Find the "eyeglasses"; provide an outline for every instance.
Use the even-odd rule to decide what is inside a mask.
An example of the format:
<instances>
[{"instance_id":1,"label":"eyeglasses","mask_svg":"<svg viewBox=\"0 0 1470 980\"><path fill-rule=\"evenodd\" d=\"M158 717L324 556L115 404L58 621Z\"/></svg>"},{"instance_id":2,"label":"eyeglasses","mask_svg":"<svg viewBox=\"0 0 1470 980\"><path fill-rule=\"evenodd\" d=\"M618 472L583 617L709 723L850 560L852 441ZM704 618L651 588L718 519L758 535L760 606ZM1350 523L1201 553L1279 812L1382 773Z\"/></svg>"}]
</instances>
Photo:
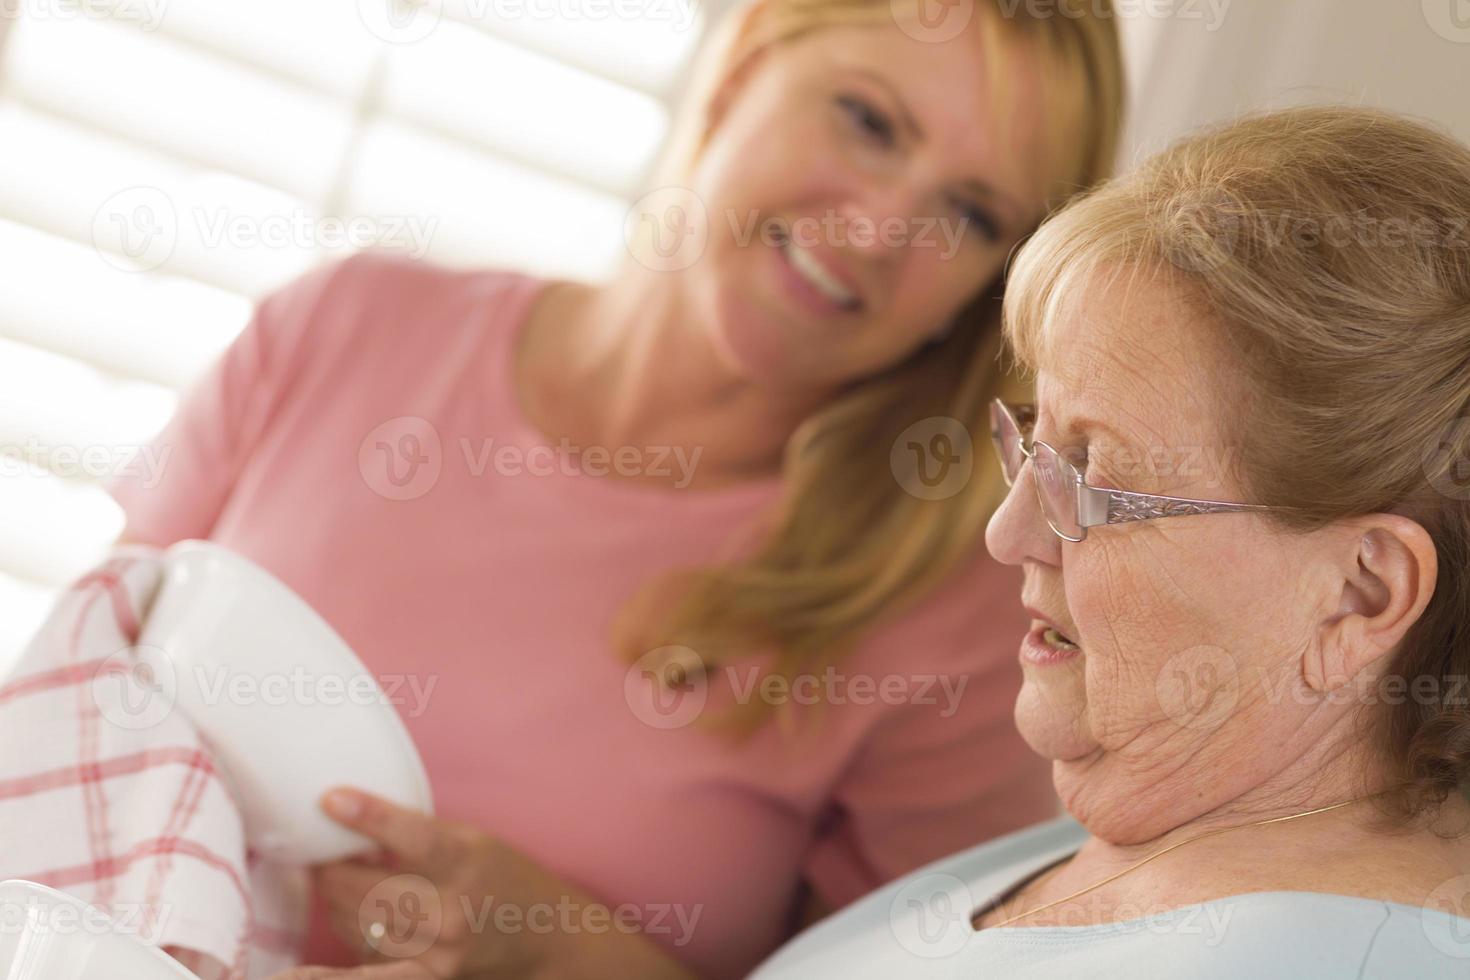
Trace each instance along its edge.
<instances>
[{"instance_id":1,"label":"eyeglasses","mask_svg":"<svg viewBox=\"0 0 1470 980\"><path fill-rule=\"evenodd\" d=\"M1008 406L996 398L990 408L991 434L1007 486L1013 486L1025 461L1032 460L1035 470L1033 477L1042 512L1050 528L1061 538L1075 543L1085 539L1088 527L1176 516L1278 509L1269 506L1172 497L1093 487L1085 483L1080 471L1049 444L1035 440L1028 450L1024 439L1035 423L1036 411L1033 405Z\"/></svg>"}]
</instances>

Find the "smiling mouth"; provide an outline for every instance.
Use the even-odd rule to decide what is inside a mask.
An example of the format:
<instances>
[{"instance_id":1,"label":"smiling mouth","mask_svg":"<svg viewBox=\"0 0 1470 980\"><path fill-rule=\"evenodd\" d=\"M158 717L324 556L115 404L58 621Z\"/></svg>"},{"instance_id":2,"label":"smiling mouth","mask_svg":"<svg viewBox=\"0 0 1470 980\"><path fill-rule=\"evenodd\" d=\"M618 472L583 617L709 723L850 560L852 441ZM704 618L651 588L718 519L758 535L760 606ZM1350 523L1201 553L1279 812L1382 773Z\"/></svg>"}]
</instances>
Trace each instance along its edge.
<instances>
[{"instance_id":1,"label":"smiling mouth","mask_svg":"<svg viewBox=\"0 0 1470 980\"><path fill-rule=\"evenodd\" d=\"M777 247L781 250L789 266L805 283L835 305L847 311L855 312L863 308L863 300L830 274L822 264L805 249L793 242L783 228L776 231Z\"/></svg>"}]
</instances>

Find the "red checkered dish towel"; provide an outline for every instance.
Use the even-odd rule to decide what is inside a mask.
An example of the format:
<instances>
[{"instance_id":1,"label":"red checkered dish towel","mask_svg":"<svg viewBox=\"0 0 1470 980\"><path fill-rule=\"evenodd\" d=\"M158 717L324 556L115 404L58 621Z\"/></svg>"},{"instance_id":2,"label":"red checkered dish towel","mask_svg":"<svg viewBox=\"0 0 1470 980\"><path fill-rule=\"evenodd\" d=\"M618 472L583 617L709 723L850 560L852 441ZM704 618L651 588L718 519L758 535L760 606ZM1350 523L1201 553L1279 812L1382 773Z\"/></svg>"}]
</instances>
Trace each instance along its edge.
<instances>
[{"instance_id":1,"label":"red checkered dish towel","mask_svg":"<svg viewBox=\"0 0 1470 980\"><path fill-rule=\"evenodd\" d=\"M131 544L114 549L108 560L67 588L8 676L0 678L0 879L21 878L56 887L101 907L119 926L158 946L197 951L225 965L232 980L266 977L295 964L306 917L307 884L304 872L259 861L247 851L238 808L193 725L175 709L134 656L141 623L163 577L163 551Z\"/></svg>"}]
</instances>

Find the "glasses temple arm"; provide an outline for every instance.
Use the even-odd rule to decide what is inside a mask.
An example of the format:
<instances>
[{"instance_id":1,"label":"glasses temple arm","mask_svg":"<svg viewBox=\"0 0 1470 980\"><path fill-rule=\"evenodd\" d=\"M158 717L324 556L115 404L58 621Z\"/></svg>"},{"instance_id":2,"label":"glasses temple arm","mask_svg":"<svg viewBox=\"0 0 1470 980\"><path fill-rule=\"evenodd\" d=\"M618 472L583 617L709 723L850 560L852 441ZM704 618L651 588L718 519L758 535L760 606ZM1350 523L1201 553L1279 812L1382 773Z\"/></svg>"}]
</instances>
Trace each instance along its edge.
<instances>
[{"instance_id":1,"label":"glasses temple arm","mask_svg":"<svg viewBox=\"0 0 1470 980\"><path fill-rule=\"evenodd\" d=\"M1078 518L1080 526L1086 527L1171 516L1265 510L1273 509L1266 505L1248 504L1167 496L1091 487L1083 483L1079 488Z\"/></svg>"}]
</instances>

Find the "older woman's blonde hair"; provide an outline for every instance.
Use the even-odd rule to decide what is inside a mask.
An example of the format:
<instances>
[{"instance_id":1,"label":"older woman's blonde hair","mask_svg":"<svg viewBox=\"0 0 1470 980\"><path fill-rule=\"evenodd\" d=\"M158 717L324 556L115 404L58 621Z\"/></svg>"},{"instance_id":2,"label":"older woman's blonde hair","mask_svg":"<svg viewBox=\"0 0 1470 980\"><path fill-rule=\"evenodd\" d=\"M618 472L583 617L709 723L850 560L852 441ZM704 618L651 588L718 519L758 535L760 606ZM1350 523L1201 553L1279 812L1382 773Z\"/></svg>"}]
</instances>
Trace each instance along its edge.
<instances>
[{"instance_id":1,"label":"older woman's blonde hair","mask_svg":"<svg viewBox=\"0 0 1470 980\"><path fill-rule=\"evenodd\" d=\"M1411 516L1427 530L1437 549L1438 579L1431 602L1401 643L1389 675L1437 692L1433 697L1384 695L1390 710L1369 714L1379 748L1407 788L1388 798L1388 811L1406 819L1464 788L1470 771L1470 705L1470 456L1470 149L1434 129L1395 115L1363 108L1309 107L1259 115L1187 139L1057 214L1017 253L1009 277L1004 329L1023 366L1034 369L1052 359L1049 325L1095 273L1164 275L1193 295L1238 362L1250 404L1236 404L1226 426L1230 445L1242 447L1235 472L1248 501L1294 508L1268 515L1283 527L1308 531L1349 516L1388 512Z\"/></svg>"},{"instance_id":2,"label":"older woman's blonde hair","mask_svg":"<svg viewBox=\"0 0 1470 980\"><path fill-rule=\"evenodd\" d=\"M985 446L987 404L995 395L1020 390L1000 364L999 276L957 313L948 335L878 375L861 381L804 423L789 442L783 467L786 490L757 547L745 556L653 584L624 609L616 628L619 649L631 660L677 645L694 652L695 664L670 660L667 680L754 654L769 656L769 670L788 676L834 664L873 625L921 596L974 551L1005 486ZM1003 0L965 0L951 9L970 14L969 31L980 31L990 77L1004 102L1010 59L1027 47L1042 58L1047 159L1035 163L1046 172L1053 206L1110 174L1123 110L1123 71L1110 0L1064 4L1039 16ZM711 137L707 114L720 83L757 51L830 26L895 26L898 17L917 24L919 0L757 0L726 17L705 50L655 183L676 186L685 182ZM915 421L948 416L969 430L976 446L973 475L962 491L945 499L924 499L904 490L907 474L895 471L889 451L898 435ZM748 732L767 714L770 706L759 699L720 719Z\"/></svg>"}]
</instances>

